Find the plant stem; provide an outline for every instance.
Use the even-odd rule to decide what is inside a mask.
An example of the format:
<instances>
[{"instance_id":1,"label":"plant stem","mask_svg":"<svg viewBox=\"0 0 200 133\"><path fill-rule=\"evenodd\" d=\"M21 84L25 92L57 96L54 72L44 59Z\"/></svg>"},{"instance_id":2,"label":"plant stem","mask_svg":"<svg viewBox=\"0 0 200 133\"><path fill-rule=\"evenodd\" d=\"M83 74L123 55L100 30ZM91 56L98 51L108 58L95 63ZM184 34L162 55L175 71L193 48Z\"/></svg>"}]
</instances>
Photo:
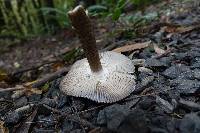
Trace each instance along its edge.
<instances>
[{"instance_id":1,"label":"plant stem","mask_svg":"<svg viewBox=\"0 0 200 133\"><path fill-rule=\"evenodd\" d=\"M84 8L81 6L77 6L75 9L69 12L68 11L68 15L77 33L82 44L82 46L85 52L86 57L89 63L90 67L93 72L97 72L101 70L102 70L102 68L98 52L96 45L95 35L94 35L91 23L89 18L86 14Z\"/></svg>"}]
</instances>

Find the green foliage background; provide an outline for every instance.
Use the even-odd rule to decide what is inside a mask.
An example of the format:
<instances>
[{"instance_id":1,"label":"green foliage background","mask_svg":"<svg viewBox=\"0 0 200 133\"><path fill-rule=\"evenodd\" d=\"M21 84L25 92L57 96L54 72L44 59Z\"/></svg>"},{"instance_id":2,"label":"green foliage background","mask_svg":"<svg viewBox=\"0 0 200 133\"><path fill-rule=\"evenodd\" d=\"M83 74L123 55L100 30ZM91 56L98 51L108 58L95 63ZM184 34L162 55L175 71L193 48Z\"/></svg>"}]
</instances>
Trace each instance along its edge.
<instances>
[{"instance_id":1,"label":"green foliage background","mask_svg":"<svg viewBox=\"0 0 200 133\"><path fill-rule=\"evenodd\" d=\"M44 34L54 33L56 30L64 28L70 26L69 20L68 19L66 13L74 7L78 0L0 0L0 25L1 23L0 32L0 36L13 36L21 38L21 37L25 38L34 36L38 36ZM122 14L123 14L123 10L125 6L129 3L131 3L141 10L149 3L155 2L159 0L96 0L96 5L91 5L87 8L90 14L90 15L104 17L111 17L113 21L117 21Z\"/></svg>"},{"instance_id":2,"label":"green foliage background","mask_svg":"<svg viewBox=\"0 0 200 133\"><path fill-rule=\"evenodd\" d=\"M25 37L34 36L42 34L52 33L57 28L63 28L69 25L69 22L67 17L66 16L66 12L71 9L74 5L74 0L0 0L0 12L1 16L0 17L1 21L0 34L3 35L10 35L20 37Z\"/></svg>"}]
</instances>

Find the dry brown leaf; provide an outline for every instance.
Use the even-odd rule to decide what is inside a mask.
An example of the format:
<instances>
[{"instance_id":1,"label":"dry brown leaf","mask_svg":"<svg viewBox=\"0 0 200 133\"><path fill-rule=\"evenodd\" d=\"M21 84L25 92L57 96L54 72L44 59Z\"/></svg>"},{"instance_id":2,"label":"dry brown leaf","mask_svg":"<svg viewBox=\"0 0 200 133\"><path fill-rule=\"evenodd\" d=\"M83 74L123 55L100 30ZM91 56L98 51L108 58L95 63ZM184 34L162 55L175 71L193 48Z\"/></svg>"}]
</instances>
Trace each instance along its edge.
<instances>
[{"instance_id":1,"label":"dry brown leaf","mask_svg":"<svg viewBox=\"0 0 200 133\"><path fill-rule=\"evenodd\" d=\"M155 44L153 44L155 52L159 55L166 53L164 52L166 51L160 48Z\"/></svg>"},{"instance_id":2,"label":"dry brown leaf","mask_svg":"<svg viewBox=\"0 0 200 133\"><path fill-rule=\"evenodd\" d=\"M28 95L27 96L34 94L42 94L42 90L41 90L37 88L32 88L31 86L31 82L29 82L23 85L16 85L15 87L11 88L6 88L9 89L13 89L14 92L13 93L11 97L14 99L18 98L24 95Z\"/></svg>"},{"instance_id":3,"label":"dry brown leaf","mask_svg":"<svg viewBox=\"0 0 200 133\"><path fill-rule=\"evenodd\" d=\"M0 68L0 81L1 81L5 80L9 78L7 72L4 70Z\"/></svg>"},{"instance_id":4,"label":"dry brown leaf","mask_svg":"<svg viewBox=\"0 0 200 133\"><path fill-rule=\"evenodd\" d=\"M198 27L195 26L190 26L186 27L178 27L177 30L178 33L182 33L189 32L195 29L196 28Z\"/></svg>"},{"instance_id":5,"label":"dry brown leaf","mask_svg":"<svg viewBox=\"0 0 200 133\"><path fill-rule=\"evenodd\" d=\"M24 86L30 86L36 82L38 81L36 80L33 81L24 83Z\"/></svg>"},{"instance_id":6,"label":"dry brown leaf","mask_svg":"<svg viewBox=\"0 0 200 133\"><path fill-rule=\"evenodd\" d=\"M195 29L200 28L200 25L195 25L191 26L168 26L164 27L165 31L169 33L184 33L189 32Z\"/></svg>"},{"instance_id":7,"label":"dry brown leaf","mask_svg":"<svg viewBox=\"0 0 200 133\"><path fill-rule=\"evenodd\" d=\"M162 28L165 32L172 33L178 32L177 31L177 26L166 26Z\"/></svg>"},{"instance_id":8,"label":"dry brown leaf","mask_svg":"<svg viewBox=\"0 0 200 133\"><path fill-rule=\"evenodd\" d=\"M34 88L32 87L32 83L36 82L35 81L33 82L27 82L25 85L24 83L25 91L26 96L27 95L38 94L42 94L42 90L38 89L39 88Z\"/></svg>"},{"instance_id":9,"label":"dry brown leaf","mask_svg":"<svg viewBox=\"0 0 200 133\"><path fill-rule=\"evenodd\" d=\"M8 127L7 129L4 125L4 122L0 120L0 133L9 133Z\"/></svg>"},{"instance_id":10,"label":"dry brown leaf","mask_svg":"<svg viewBox=\"0 0 200 133\"><path fill-rule=\"evenodd\" d=\"M52 64L51 66L54 71L60 70L59 69L64 67L64 63L60 61L59 63L59 61L57 62Z\"/></svg>"},{"instance_id":11,"label":"dry brown leaf","mask_svg":"<svg viewBox=\"0 0 200 133\"><path fill-rule=\"evenodd\" d=\"M136 50L143 49L147 47L148 47L151 42L152 41L148 41L148 42L141 43L137 43L129 45L127 45L117 48L113 50L112 51L120 53L122 52L126 52Z\"/></svg>"},{"instance_id":12,"label":"dry brown leaf","mask_svg":"<svg viewBox=\"0 0 200 133\"><path fill-rule=\"evenodd\" d=\"M38 94L42 94L42 90L36 88L32 88L29 90L28 91L27 95Z\"/></svg>"}]
</instances>

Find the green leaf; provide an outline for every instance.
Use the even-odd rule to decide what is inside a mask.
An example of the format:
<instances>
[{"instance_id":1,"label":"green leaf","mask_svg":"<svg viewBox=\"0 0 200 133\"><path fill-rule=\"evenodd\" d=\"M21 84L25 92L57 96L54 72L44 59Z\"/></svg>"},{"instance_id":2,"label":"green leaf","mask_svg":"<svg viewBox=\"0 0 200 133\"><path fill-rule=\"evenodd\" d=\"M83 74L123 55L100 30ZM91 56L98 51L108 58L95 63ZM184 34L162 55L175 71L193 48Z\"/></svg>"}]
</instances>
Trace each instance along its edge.
<instances>
[{"instance_id":1,"label":"green leaf","mask_svg":"<svg viewBox=\"0 0 200 133\"><path fill-rule=\"evenodd\" d=\"M119 8L117 8L112 15L112 19L116 21L116 19L117 21L120 16L121 14L121 9Z\"/></svg>"},{"instance_id":2,"label":"green leaf","mask_svg":"<svg viewBox=\"0 0 200 133\"><path fill-rule=\"evenodd\" d=\"M126 0L120 0L117 4L117 8L123 8L125 6Z\"/></svg>"},{"instance_id":3,"label":"green leaf","mask_svg":"<svg viewBox=\"0 0 200 133\"><path fill-rule=\"evenodd\" d=\"M42 87L42 92L47 92L50 86L49 82L45 83Z\"/></svg>"},{"instance_id":4,"label":"green leaf","mask_svg":"<svg viewBox=\"0 0 200 133\"><path fill-rule=\"evenodd\" d=\"M100 5L94 5L90 6L87 8L89 12L93 13L93 12L97 13L98 12L106 12L108 10L107 7Z\"/></svg>"},{"instance_id":5,"label":"green leaf","mask_svg":"<svg viewBox=\"0 0 200 133\"><path fill-rule=\"evenodd\" d=\"M45 13L43 14L48 14L50 12L55 12L59 14L67 16L66 15L66 13L58 9L49 7L44 7L40 9Z\"/></svg>"}]
</instances>

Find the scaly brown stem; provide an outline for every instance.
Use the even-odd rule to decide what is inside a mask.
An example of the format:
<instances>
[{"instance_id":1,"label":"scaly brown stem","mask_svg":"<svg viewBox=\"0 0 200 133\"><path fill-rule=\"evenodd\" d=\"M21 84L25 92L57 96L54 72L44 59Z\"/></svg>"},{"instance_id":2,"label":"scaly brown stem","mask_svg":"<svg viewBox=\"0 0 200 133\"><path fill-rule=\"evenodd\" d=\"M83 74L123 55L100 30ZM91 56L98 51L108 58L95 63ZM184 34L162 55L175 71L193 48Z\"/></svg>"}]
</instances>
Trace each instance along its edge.
<instances>
[{"instance_id":1,"label":"scaly brown stem","mask_svg":"<svg viewBox=\"0 0 200 133\"><path fill-rule=\"evenodd\" d=\"M102 68L99 56L98 50L97 50L95 37L93 32L93 28L90 21L89 17L87 16L83 7L82 6L78 6L73 10L68 12L68 15L72 23L72 24L76 31L82 44L82 46L85 52L86 57L89 63L90 67L93 72L97 72L101 70Z\"/></svg>"}]
</instances>

